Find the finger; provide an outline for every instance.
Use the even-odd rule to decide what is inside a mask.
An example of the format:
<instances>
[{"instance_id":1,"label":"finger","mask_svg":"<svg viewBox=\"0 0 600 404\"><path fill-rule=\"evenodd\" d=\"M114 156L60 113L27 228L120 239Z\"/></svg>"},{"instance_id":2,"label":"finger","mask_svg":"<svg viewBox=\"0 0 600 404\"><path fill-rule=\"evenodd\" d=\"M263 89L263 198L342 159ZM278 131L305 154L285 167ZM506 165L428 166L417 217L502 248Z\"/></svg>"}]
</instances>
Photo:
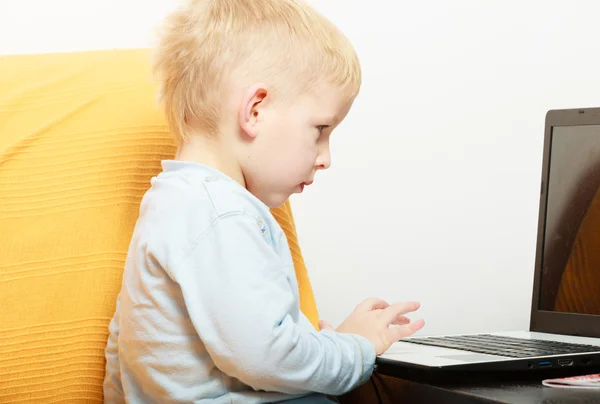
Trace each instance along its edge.
<instances>
[{"instance_id":1,"label":"finger","mask_svg":"<svg viewBox=\"0 0 600 404\"><path fill-rule=\"evenodd\" d=\"M423 328L425 320L421 319L406 325L397 326L389 328L389 332L390 340L395 342L412 335L416 332Z\"/></svg>"},{"instance_id":2,"label":"finger","mask_svg":"<svg viewBox=\"0 0 600 404\"><path fill-rule=\"evenodd\" d=\"M326 321L320 321L319 323L319 327L320 331L327 330L333 330L333 327Z\"/></svg>"},{"instance_id":3,"label":"finger","mask_svg":"<svg viewBox=\"0 0 600 404\"><path fill-rule=\"evenodd\" d=\"M410 319L402 315L398 315L396 319L390 324L395 325L405 325L410 323Z\"/></svg>"},{"instance_id":4,"label":"finger","mask_svg":"<svg viewBox=\"0 0 600 404\"><path fill-rule=\"evenodd\" d=\"M419 309L420 305L418 302L403 302L397 303L391 305L384 310L382 314L382 318L389 324L393 323L398 316L412 312L413 312Z\"/></svg>"},{"instance_id":5,"label":"finger","mask_svg":"<svg viewBox=\"0 0 600 404\"><path fill-rule=\"evenodd\" d=\"M357 310L364 311L371 311L379 309L385 309L390 306L387 302L381 299L375 298L369 298L364 301L357 306Z\"/></svg>"}]
</instances>

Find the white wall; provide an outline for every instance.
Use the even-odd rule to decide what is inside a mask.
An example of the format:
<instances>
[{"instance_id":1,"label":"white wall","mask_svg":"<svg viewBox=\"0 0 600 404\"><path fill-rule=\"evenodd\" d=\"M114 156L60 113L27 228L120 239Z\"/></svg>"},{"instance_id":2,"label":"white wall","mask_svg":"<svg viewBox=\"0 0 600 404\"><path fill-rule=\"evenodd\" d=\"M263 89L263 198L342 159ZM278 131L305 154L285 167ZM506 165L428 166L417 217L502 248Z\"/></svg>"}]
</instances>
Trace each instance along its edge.
<instances>
[{"instance_id":1,"label":"white wall","mask_svg":"<svg viewBox=\"0 0 600 404\"><path fill-rule=\"evenodd\" d=\"M333 139L333 168L317 178L317 182L294 201L300 239L323 317L337 324L365 297L378 296L391 300L419 299L422 303L421 315L428 321L423 334L519 329L528 325L536 233L544 114L550 108L600 106L600 58L598 50L600 2L591 0L574 2L541 0L517 1L442 0L415 2L392 0L312 0L313 4L339 25L354 42L364 66L364 87L352 111ZM108 0L0 0L0 54L150 46L153 27L176 1Z\"/></svg>"}]
</instances>

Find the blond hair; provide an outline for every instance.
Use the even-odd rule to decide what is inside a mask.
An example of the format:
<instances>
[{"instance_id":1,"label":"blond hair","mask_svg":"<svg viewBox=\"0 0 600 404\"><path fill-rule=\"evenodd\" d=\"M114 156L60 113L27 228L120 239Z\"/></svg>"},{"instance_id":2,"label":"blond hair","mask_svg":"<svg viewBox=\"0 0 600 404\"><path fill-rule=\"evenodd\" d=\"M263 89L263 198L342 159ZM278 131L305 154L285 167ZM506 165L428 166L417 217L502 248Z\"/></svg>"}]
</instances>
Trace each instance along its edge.
<instances>
[{"instance_id":1,"label":"blond hair","mask_svg":"<svg viewBox=\"0 0 600 404\"><path fill-rule=\"evenodd\" d=\"M314 89L324 83L339 86L350 98L357 96L361 83L361 70L356 52L346 37L329 21L306 4L296 0L189 0L166 18L155 55L154 68L160 87L159 96L164 105L171 131L180 140L185 140L191 131L190 121L198 122L208 134L217 134L224 92L236 85L249 85L251 81L264 81L281 90L291 90L296 94Z\"/></svg>"}]
</instances>

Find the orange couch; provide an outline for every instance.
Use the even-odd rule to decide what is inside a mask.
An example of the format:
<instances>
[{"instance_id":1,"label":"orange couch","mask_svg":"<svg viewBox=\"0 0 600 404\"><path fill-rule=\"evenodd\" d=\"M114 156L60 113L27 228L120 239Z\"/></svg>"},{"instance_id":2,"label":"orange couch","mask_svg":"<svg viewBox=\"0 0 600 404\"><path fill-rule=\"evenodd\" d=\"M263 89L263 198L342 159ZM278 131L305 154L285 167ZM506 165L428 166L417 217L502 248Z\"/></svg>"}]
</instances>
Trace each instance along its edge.
<instances>
[{"instance_id":1,"label":"orange couch","mask_svg":"<svg viewBox=\"0 0 600 404\"><path fill-rule=\"evenodd\" d=\"M104 371L104 351L108 324L114 310L128 244L138 213L138 206L151 178L160 171L160 160L173 157L174 148L163 117L155 103L155 89L150 76L148 50L114 50L63 54L0 56L0 308L0 403L101 402ZM298 244L290 204L272 211L288 237L299 283L302 309L316 326L318 319L315 301Z\"/></svg>"}]
</instances>

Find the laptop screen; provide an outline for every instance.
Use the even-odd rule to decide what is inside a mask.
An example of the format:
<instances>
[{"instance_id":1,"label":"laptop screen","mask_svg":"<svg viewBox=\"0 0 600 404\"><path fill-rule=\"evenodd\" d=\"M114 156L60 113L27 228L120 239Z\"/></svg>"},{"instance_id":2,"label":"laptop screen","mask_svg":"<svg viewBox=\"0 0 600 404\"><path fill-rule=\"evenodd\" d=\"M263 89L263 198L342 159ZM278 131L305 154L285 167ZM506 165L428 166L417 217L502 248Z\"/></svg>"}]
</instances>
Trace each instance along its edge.
<instances>
[{"instance_id":1,"label":"laptop screen","mask_svg":"<svg viewBox=\"0 0 600 404\"><path fill-rule=\"evenodd\" d=\"M595 315L600 315L600 125L584 125L582 126L557 126L552 128L548 179L546 186L546 215L541 274L541 283L539 309L547 311Z\"/></svg>"}]
</instances>

